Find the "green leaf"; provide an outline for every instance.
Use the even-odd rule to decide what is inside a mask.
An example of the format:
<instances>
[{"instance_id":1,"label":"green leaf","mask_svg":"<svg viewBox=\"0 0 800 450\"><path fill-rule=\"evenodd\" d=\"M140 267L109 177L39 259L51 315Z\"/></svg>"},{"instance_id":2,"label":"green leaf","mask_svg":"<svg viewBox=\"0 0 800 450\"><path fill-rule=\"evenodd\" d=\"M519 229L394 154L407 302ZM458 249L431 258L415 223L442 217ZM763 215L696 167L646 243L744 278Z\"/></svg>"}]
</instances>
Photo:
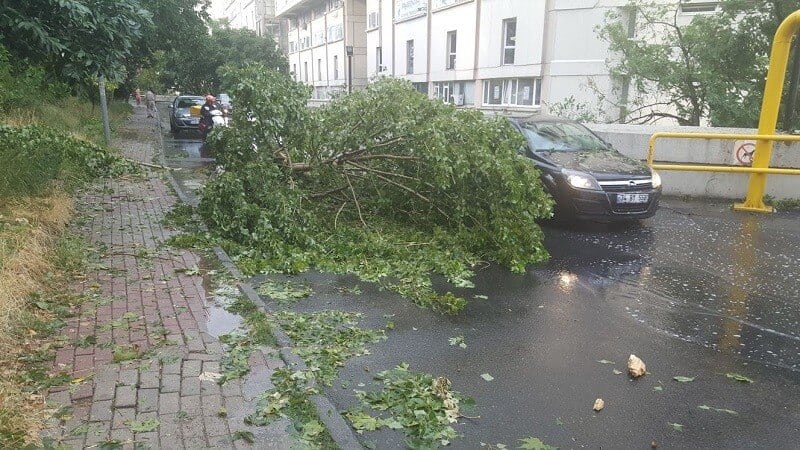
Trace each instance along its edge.
<instances>
[{"instance_id":1,"label":"green leaf","mask_svg":"<svg viewBox=\"0 0 800 450\"><path fill-rule=\"evenodd\" d=\"M601 359L603 360L599 360L596 362L603 364L616 364L612 361L607 360L605 359Z\"/></svg>"},{"instance_id":2,"label":"green leaf","mask_svg":"<svg viewBox=\"0 0 800 450\"><path fill-rule=\"evenodd\" d=\"M557 447L551 446L542 442L539 438L533 437L529 437L518 440L520 444L517 448L519 449L534 450L557 450Z\"/></svg>"},{"instance_id":3,"label":"green leaf","mask_svg":"<svg viewBox=\"0 0 800 450\"><path fill-rule=\"evenodd\" d=\"M378 429L381 425L381 421L374 417L364 413L348 413L347 416L351 423L353 428L360 432L367 431L373 431Z\"/></svg>"},{"instance_id":4,"label":"green leaf","mask_svg":"<svg viewBox=\"0 0 800 450\"><path fill-rule=\"evenodd\" d=\"M139 421L132 421L128 423L130 431L134 433L143 433L155 431L159 427L160 423L157 419L153 418L149 418Z\"/></svg>"},{"instance_id":5,"label":"green leaf","mask_svg":"<svg viewBox=\"0 0 800 450\"><path fill-rule=\"evenodd\" d=\"M485 373L480 376L485 380L485 381L490 382L494 380L494 377L487 373Z\"/></svg>"},{"instance_id":6,"label":"green leaf","mask_svg":"<svg viewBox=\"0 0 800 450\"><path fill-rule=\"evenodd\" d=\"M691 382L695 380L696 377L676 376L675 377L674 375L673 380L683 383Z\"/></svg>"},{"instance_id":7,"label":"green leaf","mask_svg":"<svg viewBox=\"0 0 800 450\"><path fill-rule=\"evenodd\" d=\"M754 380L746 376L736 373L726 373L726 377L735 381L745 383L754 383Z\"/></svg>"},{"instance_id":8,"label":"green leaf","mask_svg":"<svg viewBox=\"0 0 800 450\"><path fill-rule=\"evenodd\" d=\"M663 391L663 387L661 386L654 386L653 389L655 391Z\"/></svg>"},{"instance_id":9,"label":"green leaf","mask_svg":"<svg viewBox=\"0 0 800 450\"><path fill-rule=\"evenodd\" d=\"M683 431L683 424L675 423L668 423L668 424L673 430L678 431Z\"/></svg>"}]
</instances>

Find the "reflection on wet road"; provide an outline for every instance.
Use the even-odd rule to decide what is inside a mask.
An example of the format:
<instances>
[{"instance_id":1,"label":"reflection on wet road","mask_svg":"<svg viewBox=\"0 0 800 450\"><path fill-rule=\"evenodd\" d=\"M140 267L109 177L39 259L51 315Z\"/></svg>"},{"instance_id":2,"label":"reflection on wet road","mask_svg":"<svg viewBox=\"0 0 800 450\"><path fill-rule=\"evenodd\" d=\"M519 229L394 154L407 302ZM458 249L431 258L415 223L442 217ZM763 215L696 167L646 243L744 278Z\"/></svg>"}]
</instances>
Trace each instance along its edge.
<instances>
[{"instance_id":1,"label":"reflection on wet road","mask_svg":"<svg viewBox=\"0 0 800 450\"><path fill-rule=\"evenodd\" d=\"M614 299L614 304L639 323L671 336L770 365L800 370L800 282L797 269L800 256L800 236L796 233L797 216L792 215L765 217L725 212L719 215L707 215L701 204L683 205L695 209L696 214L689 215L670 213L667 209L655 220L629 230L609 231L548 229L548 247L553 254L552 265L563 261L585 281L604 286L603 296Z\"/></svg>"},{"instance_id":2,"label":"reflection on wet road","mask_svg":"<svg viewBox=\"0 0 800 450\"><path fill-rule=\"evenodd\" d=\"M649 448L653 441L661 448L796 448L800 433L800 238L798 212L763 216L730 212L729 203L687 202L667 199L656 217L634 226L545 224L546 244L552 256L548 263L518 276L493 266L477 272L475 289L453 290L471 300L465 312L456 316L441 316L351 277L309 273L296 280L314 286L314 295L293 307L301 311L333 309L364 312L363 326L383 329L389 316L394 324L387 340L373 346L369 355L349 361L328 394L342 411L355 404L352 388L363 382L366 390L375 388L373 373L407 361L412 369L450 378L454 388L476 399L478 419L463 419L455 429L463 436L452 443L452 448L480 449L480 442L518 447L518 440L533 435L561 448ZM175 173L180 183L193 193L214 168L196 138L165 134L166 162L183 170ZM361 436L365 442L379 442L378 448L403 448L403 435L397 432L381 431ZM633 382L621 373L631 352L645 359L649 374ZM209 322L229 325L232 320L211 307ZM725 376L735 371L756 380L753 384L736 383ZM595 398L604 398L607 407L598 414L590 410ZM463 335L466 349L450 346L448 339ZM363 293L355 296L340 288L359 284ZM675 383L673 376L697 377L691 383ZM707 406L736 412L732 414L701 408ZM669 423L682 423L684 431L676 431ZM490 373L495 380L487 382L480 375Z\"/></svg>"}]
</instances>

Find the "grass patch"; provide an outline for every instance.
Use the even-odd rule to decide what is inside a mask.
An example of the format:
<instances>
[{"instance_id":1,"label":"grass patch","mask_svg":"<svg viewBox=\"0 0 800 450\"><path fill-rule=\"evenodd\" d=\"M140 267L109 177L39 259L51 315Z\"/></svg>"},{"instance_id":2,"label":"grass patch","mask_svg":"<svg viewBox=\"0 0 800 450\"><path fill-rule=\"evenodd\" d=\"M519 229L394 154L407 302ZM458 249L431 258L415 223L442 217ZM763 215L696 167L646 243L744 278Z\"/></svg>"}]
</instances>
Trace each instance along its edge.
<instances>
[{"instance_id":1,"label":"grass patch","mask_svg":"<svg viewBox=\"0 0 800 450\"><path fill-rule=\"evenodd\" d=\"M50 365L57 343L56 335L64 324L63 318L71 316L83 299L65 290L72 276L76 276L83 270L88 253L84 240L62 236L73 209L72 200L62 191L49 189L44 196L6 201L0 208L0 394L0 448L20 448L27 444L38 442L38 433L47 418L43 393L50 387L70 380L65 374L50 372Z\"/></svg>"}]
</instances>

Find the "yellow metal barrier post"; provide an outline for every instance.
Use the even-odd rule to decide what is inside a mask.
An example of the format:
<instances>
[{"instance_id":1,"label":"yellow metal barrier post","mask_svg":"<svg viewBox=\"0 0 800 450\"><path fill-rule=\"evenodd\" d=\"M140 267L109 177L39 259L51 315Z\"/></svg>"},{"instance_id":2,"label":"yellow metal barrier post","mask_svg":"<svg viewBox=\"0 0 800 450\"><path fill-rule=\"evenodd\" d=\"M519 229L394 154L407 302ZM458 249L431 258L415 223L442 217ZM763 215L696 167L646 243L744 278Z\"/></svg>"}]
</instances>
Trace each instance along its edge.
<instances>
[{"instance_id":1,"label":"yellow metal barrier post","mask_svg":"<svg viewBox=\"0 0 800 450\"><path fill-rule=\"evenodd\" d=\"M781 24L776 32L773 42L759 121L758 135L773 135L775 132L792 38L800 31L800 11L796 11L787 17ZM733 205L735 210L761 212L774 212L773 208L764 204L763 199L766 183L766 173L753 172L750 177L747 194L744 202ZM752 167L762 169L767 168L770 162L773 145L772 140L758 139L756 146Z\"/></svg>"}]
</instances>

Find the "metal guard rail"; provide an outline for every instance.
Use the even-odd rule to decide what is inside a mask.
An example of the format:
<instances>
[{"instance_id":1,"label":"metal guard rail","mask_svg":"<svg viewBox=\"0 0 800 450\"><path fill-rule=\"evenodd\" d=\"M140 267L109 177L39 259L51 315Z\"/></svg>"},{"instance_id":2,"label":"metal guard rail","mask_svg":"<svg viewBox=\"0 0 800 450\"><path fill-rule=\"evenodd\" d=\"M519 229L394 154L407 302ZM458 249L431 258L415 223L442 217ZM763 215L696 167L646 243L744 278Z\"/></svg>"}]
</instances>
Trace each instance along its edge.
<instances>
[{"instance_id":1,"label":"metal guard rail","mask_svg":"<svg viewBox=\"0 0 800 450\"><path fill-rule=\"evenodd\" d=\"M800 135L770 135L748 134L714 133L656 132L649 139L647 159L647 163L653 170L665 170L711 172L744 173L755 173L789 175L800 175L800 169L761 167L718 165L690 164L663 164L654 162L656 141L660 138L679 139L712 139L735 140L739 139L773 141L785 141L800 142Z\"/></svg>"}]
</instances>

